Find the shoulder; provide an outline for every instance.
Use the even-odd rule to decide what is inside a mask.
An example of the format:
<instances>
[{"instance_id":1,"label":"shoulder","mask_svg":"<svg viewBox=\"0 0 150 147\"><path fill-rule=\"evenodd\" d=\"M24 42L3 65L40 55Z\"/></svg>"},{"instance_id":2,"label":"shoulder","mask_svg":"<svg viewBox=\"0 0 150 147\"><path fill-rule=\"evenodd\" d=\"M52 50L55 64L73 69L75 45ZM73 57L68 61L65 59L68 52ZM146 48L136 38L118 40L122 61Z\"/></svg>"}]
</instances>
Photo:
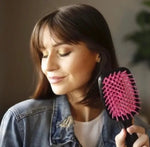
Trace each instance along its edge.
<instances>
[{"instance_id":1,"label":"shoulder","mask_svg":"<svg viewBox=\"0 0 150 147\"><path fill-rule=\"evenodd\" d=\"M29 99L24 101L23 101L16 104L9 108L7 112L5 113L4 117L9 117L7 116L16 117L14 118L18 121L22 119L32 115L32 116L40 113L51 111L53 110L53 105L54 101L53 99L39 100L33 99Z\"/></svg>"},{"instance_id":2,"label":"shoulder","mask_svg":"<svg viewBox=\"0 0 150 147\"><path fill-rule=\"evenodd\" d=\"M38 135L41 134L41 137L45 138L49 138L47 136L49 133L51 122L51 117L52 119L55 103L55 99L39 100L33 99L30 99L20 102L9 108L3 117L3 118L0 125L0 146L10 146L14 147L17 146L21 146L22 142L25 137L28 142L25 142L25 144L33 144L36 142L37 142ZM32 133L32 138L30 138L30 136Z\"/></svg>"}]
</instances>

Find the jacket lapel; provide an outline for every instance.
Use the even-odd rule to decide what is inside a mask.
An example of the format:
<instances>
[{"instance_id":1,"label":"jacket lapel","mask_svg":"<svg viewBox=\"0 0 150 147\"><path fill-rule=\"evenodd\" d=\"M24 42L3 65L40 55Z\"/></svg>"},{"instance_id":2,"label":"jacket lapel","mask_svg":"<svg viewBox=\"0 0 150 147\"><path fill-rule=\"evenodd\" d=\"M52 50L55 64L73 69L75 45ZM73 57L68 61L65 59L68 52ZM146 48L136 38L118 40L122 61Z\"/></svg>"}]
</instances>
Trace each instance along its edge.
<instances>
[{"instance_id":1,"label":"jacket lapel","mask_svg":"<svg viewBox=\"0 0 150 147\"><path fill-rule=\"evenodd\" d=\"M76 146L74 145L79 143L78 142L74 134L73 122L73 118L72 118L69 104L67 98L65 96L61 96L55 99L54 107L54 111L52 119L52 126L51 137L52 143L58 146L61 146L66 144L70 144L72 146Z\"/></svg>"}]
</instances>

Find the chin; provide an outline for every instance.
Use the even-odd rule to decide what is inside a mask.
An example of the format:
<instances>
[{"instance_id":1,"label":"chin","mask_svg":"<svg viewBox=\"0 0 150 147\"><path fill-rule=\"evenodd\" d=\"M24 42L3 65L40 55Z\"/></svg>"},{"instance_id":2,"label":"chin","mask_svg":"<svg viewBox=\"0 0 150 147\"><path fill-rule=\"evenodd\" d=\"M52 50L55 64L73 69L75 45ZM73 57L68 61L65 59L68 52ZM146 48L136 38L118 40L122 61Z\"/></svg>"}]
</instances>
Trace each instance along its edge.
<instances>
[{"instance_id":1,"label":"chin","mask_svg":"<svg viewBox=\"0 0 150 147\"><path fill-rule=\"evenodd\" d=\"M53 93L56 95L65 95L67 93L66 90L59 89L61 90L52 88Z\"/></svg>"}]
</instances>

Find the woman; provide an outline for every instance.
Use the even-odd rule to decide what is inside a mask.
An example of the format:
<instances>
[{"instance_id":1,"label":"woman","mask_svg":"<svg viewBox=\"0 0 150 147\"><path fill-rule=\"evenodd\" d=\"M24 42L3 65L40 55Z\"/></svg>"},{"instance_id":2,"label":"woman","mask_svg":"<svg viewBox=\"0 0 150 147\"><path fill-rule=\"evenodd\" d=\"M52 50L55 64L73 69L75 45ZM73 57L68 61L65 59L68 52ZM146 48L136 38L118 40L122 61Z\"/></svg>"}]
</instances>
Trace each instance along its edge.
<instances>
[{"instance_id":1,"label":"woman","mask_svg":"<svg viewBox=\"0 0 150 147\"><path fill-rule=\"evenodd\" d=\"M36 89L32 99L24 101L10 108L6 113L1 124L0 133L0 146L5 147L11 146L12 147L50 147L55 146L76 147L80 146L87 147L103 146L108 147L125 147L126 130L120 128L120 124L110 119L103 108L98 89L97 80L100 74L118 67L118 65L112 40L109 29L102 15L94 8L87 5L82 4L80 5L73 5L60 8L53 12L45 16L37 22L33 31L31 38L31 50L37 69L38 77L38 81ZM139 137L134 144L134 147L138 147L149 146L148 130L145 131L146 127L142 122L135 118L135 124L127 129L128 133L137 133Z\"/></svg>"}]
</instances>

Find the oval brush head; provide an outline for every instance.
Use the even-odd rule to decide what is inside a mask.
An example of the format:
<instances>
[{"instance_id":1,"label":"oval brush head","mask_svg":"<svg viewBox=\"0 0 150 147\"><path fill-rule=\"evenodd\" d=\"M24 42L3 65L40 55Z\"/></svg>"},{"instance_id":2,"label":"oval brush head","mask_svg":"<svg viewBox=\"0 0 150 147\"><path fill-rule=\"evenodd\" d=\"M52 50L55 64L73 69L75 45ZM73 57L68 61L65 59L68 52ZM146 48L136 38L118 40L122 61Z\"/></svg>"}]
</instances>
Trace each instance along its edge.
<instances>
[{"instance_id":1,"label":"oval brush head","mask_svg":"<svg viewBox=\"0 0 150 147\"><path fill-rule=\"evenodd\" d=\"M125 128L126 128L132 125L132 119L135 114L138 114L138 112L140 109L140 100L139 95L137 90L135 81L131 73L127 68L123 67L121 68L119 68L113 71L101 76L98 80L99 87L101 96L102 96L107 112L111 118L116 120L117 121L121 121ZM133 144L138 137L137 138L137 134L133 133L131 136L128 132L126 138L126 143L127 147L131 147L134 145Z\"/></svg>"},{"instance_id":2,"label":"oval brush head","mask_svg":"<svg viewBox=\"0 0 150 147\"><path fill-rule=\"evenodd\" d=\"M108 113L111 117L111 118L116 120L117 121L121 120L122 121L133 118L134 115L137 114L140 108L140 101L138 92L136 86L135 81L131 73L127 68L123 67L121 68L119 68L111 72L107 73L101 77L100 77L98 82L99 82L100 87L103 99L104 99L105 106Z\"/></svg>"}]
</instances>

